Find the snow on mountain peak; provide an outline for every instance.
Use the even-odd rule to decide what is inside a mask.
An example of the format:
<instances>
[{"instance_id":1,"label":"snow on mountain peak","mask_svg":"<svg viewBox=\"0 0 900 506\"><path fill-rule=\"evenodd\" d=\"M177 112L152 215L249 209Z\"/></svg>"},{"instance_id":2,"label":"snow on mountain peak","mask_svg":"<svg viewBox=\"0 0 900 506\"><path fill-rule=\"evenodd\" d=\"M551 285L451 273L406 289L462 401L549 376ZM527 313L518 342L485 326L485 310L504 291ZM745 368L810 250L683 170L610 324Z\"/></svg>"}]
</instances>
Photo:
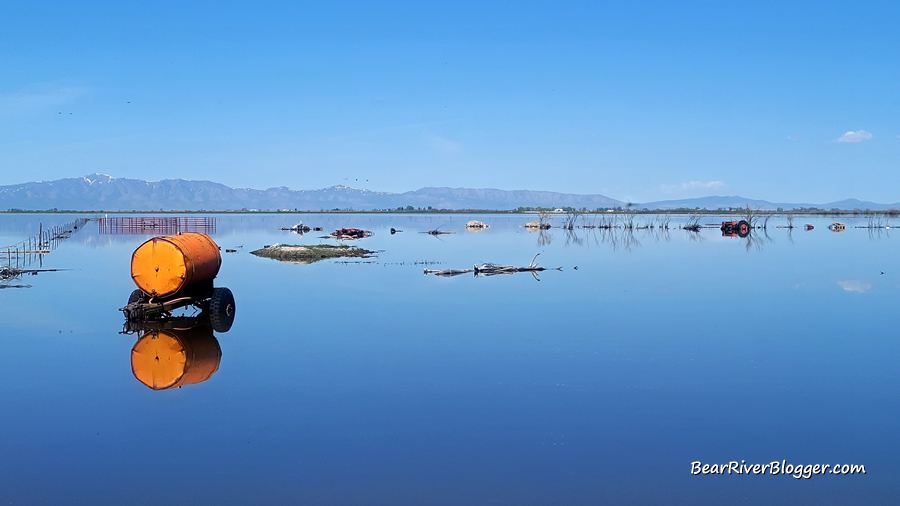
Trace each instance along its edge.
<instances>
[{"instance_id":1,"label":"snow on mountain peak","mask_svg":"<svg viewBox=\"0 0 900 506\"><path fill-rule=\"evenodd\" d=\"M98 173L94 173L84 176L82 179L90 184L94 184L96 182L101 182L99 183L107 182L117 179L107 174Z\"/></svg>"}]
</instances>

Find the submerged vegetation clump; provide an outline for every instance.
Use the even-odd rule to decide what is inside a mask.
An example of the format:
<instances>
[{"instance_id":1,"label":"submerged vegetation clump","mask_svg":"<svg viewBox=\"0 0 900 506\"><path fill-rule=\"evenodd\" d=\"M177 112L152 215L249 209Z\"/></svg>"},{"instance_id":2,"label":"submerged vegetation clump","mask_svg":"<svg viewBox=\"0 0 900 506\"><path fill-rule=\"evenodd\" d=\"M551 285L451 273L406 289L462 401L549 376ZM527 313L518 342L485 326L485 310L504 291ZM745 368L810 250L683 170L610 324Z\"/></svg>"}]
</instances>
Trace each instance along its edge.
<instances>
[{"instance_id":1,"label":"submerged vegetation clump","mask_svg":"<svg viewBox=\"0 0 900 506\"><path fill-rule=\"evenodd\" d=\"M683 226L683 229L689 231L694 232L698 232L701 230L702 226L700 222L701 217L697 216L691 216L689 219L687 224Z\"/></svg>"},{"instance_id":2,"label":"submerged vegetation clump","mask_svg":"<svg viewBox=\"0 0 900 506\"><path fill-rule=\"evenodd\" d=\"M254 255L290 263L307 264L331 258L368 258L374 256L377 252L356 247L344 245L329 245L325 244L311 245L287 245L275 244L250 252Z\"/></svg>"}]
</instances>

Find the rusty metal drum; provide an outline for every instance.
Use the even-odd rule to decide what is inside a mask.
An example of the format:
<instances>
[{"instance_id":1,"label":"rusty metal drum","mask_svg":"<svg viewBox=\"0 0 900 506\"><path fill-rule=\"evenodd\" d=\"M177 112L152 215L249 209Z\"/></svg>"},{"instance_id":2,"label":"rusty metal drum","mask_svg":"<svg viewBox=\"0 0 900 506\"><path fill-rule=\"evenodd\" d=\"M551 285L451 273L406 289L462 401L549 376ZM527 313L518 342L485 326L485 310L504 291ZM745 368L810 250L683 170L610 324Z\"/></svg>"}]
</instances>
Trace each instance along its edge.
<instances>
[{"instance_id":1,"label":"rusty metal drum","mask_svg":"<svg viewBox=\"0 0 900 506\"><path fill-rule=\"evenodd\" d=\"M132 278L139 289L148 295L164 298L177 294L189 292L198 287L210 287L221 266L221 256L218 245L206 234L198 233L184 233L178 235L152 238L136 249L132 256L131 269Z\"/></svg>"}]
</instances>

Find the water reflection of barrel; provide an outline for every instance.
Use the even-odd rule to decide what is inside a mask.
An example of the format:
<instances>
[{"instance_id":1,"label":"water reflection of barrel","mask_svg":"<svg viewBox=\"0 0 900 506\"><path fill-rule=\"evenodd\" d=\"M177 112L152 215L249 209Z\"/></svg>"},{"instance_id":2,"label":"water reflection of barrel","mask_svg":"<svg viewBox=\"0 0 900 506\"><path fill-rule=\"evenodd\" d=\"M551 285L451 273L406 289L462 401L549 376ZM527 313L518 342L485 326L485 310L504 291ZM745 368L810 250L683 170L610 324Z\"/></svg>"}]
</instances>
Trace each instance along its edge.
<instances>
[{"instance_id":1,"label":"water reflection of barrel","mask_svg":"<svg viewBox=\"0 0 900 506\"><path fill-rule=\"evenodd\" d=\"M192 289L209 291L221 265L221 257L218 246L208 235L200 233L186 233L178 235L163 237L156 237L147 241L137 248L132 257L131 270L132 278L140 290L149 295L165 297L178 293L189 293Z\"/></svg>"},{"instance_id":2,"label":"water reflection of barrel","mask_svg":"<svg viewBox=\"0 0 900 506\"><path fill-rule=\"evenodd\" d=\"M135 377L142 383L155 390L162 390L207 381L218 369L222 355L220 346L210 327L205 325L184 329L168 329L148 330L142 333L132 349L131 356L132 370Z\"/></svg>"}]
</instances>

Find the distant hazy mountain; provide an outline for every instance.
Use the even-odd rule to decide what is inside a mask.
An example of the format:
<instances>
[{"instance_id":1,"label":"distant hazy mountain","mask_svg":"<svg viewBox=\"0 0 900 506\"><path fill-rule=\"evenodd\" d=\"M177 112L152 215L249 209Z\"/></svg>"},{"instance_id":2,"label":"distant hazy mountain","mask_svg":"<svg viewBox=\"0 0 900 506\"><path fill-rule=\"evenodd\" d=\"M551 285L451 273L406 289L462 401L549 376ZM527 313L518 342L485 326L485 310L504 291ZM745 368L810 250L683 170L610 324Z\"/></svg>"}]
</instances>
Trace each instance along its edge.
<instances>
[{"instance_id":1,"label":"distant hazy mountain","mask_svg":"<svg viewBox=\"0 0 900 506\"><path fill-rule=\"evenodd\" d=\"M864 210L866 209L875 210L900 209L900 203L888 204L881 204L868 201L861 201L857 199L845 199L840 201L828 203L821 206L820 207L827 209L859 209Z\"/></svg>"},{"instance_id":2,"label":"distant hazy mountain","mask_svg":"<svg viewBox=\"0 0 900 506\"><path fill-rule=\"evenodd\" d=\"M551 208L570 207L578 209L585 208L591 209L624 206L625 203L599 194L589 195L568 194L543 191L483 189L435 187L428 187L417 190L393 195L398 205L411 205L415 207L425 207L430 206L440 209L496 209L500 210L515 209L519 207L538 207Z\"/></svg>"},{"instance_id":3,"label":"distant hazy mountain","mask_svg":"<svg viewBox=\"0 0 900 506\"><path fill-rule=\"evenodd\" d=\"M343 209L366 210L404 207L446 209L485 209L508 210L520 207L528 207L592 209L625 206L624 202L601 195L581 195L539 191L429 187L402 193L391 193L337 186L313 190L294 190L284 187L261 190L233 188L214 182L174 179L157 181L117 178L101 174L92 174L85 177L27 183L0 187L0 209L44 210L51 209L92 211L226 210L320 210ZM713 196L700 198L633 204L637 208L661 209L692 208L718 209L749 206L764 209L815 207L826 209L879 209L900 208L900 204L881 204L850 199L826 204L775 203L736 196Z\"/></svg>"},{"instance_id":4,"label":"distant hazy mountain","mask_svg":"<svg viewBox=\"0 0 900 506\"><path fill-rule=\"evenodd\" d=\"M744 207L748 205L752 208L759 208L764 210L810 208L852 210L856 209L865 210L885 210L895 208L900 208L900 203L890 204L883 204L855 199L847 199L836 202L821 204L797 203L774 203L766 200L750 199L737 196L711 196L709 197L651 202L635 205L639 209L645 208L652 209L675 209L684 208L691 209L698 208L711 210Z\"/></svg>"},{"instance_id":5,"label":"distant hazy mountain","mask_svg":"<svg viewBox=\"0 0 900 506\"><path fill-rule=\"evenodd\" d=\"M442 209L514 209L518 207L555 207L595 208L621 206L622 202L600 195L577 195L537 191L508 191L493 189L442 188L426 188L406 193L388 193L338 186L312 190L294 190L284 187L261 190L232 188L215 182L180 180L147 181L112 177L101 174L92 174L85 177L27 183L0 187L0 209L44 210L49 209L86 210L135 210L142 211L165 210L238 210L245 209L270 210L285 209L311 210L352 209L356 210L393 209L407 206Z\"/></svg>"},{"instance_id":6,"label":"distant hazy mountain","mask_svg":"<svg viewBox=\"0 0 900 506\"><path fill-rule=\"evenodd\" d=\"M683 208L692 209L697 208L714 210L717 209L727 209L735 207L745 207L750 204L751 208L770 209L782 208L787 209L805 207L819 207L809 204L797 204L775 203L764 200L754 199L750 199L738 196L711 196L707 197L661 201L638 204L639 209L645 207L652 209L674 209Z\"/></svg>"}]
</instances>

